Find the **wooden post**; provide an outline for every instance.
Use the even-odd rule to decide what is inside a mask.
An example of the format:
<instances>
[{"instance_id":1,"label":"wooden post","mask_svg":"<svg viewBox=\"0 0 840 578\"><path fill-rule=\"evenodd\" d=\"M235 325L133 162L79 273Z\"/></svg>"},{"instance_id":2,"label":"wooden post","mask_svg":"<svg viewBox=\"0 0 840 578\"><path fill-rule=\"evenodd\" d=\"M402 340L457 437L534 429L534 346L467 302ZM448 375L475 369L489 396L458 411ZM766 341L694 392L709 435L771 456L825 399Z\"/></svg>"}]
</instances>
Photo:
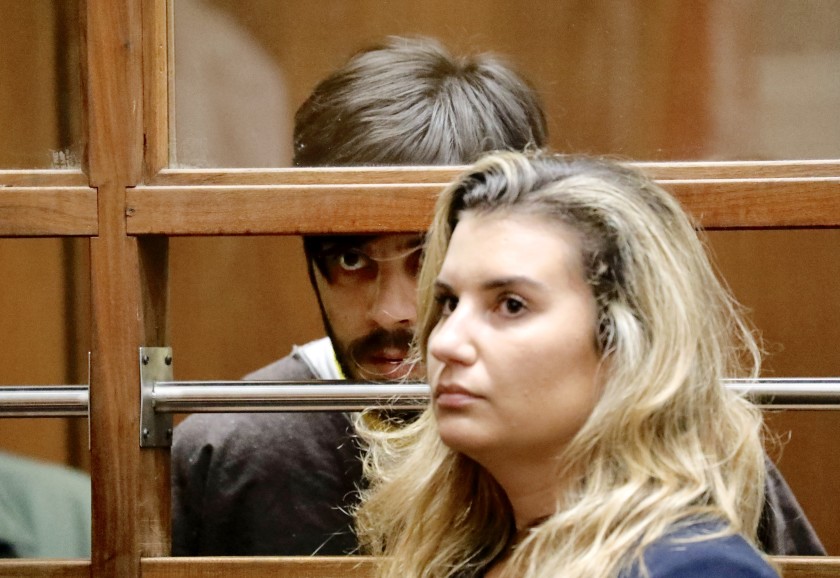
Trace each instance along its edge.
<instances>
[{"instance_id":1,"label":"wooden post","mask_svg":"<svg viewBox=\"0 0 840 578\"><path fill-rule=\"evenodd\" d=\"M138 501L141 464L139 443L138 348L141 344L142 326L137 242L125 232L125 190L138 184L143 160L142 115L142 49L141 8L139 0L86 0L84 18L83 64L87 110L87 149L86 162L91 186L98 189L99 235L91 240L92 310L92 370L90 392L91 465L93 510L91 576L139 577L143 523L138 525Z\"/></svg>"}]
</instances>

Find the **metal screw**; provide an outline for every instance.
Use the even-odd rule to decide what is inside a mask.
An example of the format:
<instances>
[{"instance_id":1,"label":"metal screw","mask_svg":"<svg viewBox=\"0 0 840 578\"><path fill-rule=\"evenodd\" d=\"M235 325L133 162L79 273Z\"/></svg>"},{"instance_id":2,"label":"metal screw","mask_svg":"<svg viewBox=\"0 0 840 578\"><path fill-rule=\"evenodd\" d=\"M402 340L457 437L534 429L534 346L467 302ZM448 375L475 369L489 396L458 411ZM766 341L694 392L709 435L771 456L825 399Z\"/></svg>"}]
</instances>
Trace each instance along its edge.
<instances>
[{"instance_id":1,"label":"metal screw","mask_svg":"<svg viewBox=\"0 0 840 578\"><path fill-rule=\"evenodd\" d=\"M142 436L145 438L148 438L150 433L148 428L143 428L142 432Z\"/></svg>"},{"instance_id":2,"label":"metal screw","mask_svg":"<svg viewBox=\"0 0 840 578\"><path fill-rule=\"evenodd\" d=\"M173 434L173 430L172 428L168 428L166 432L166 435L167 439L171 439Z\"/></svg>"},{"instance_id":3,"label":"metal screw","mask_svg":"<svg viewBox=\"0 0 840 578\"><path fill-rule=\"evenodd\" d=\"M166 365L171 365L172 363L172 357L170 356L166 356L164 361Z\"/></svg>"},{"instance_id":4,"label":"metal screw","mask_svg":"<svg viewBox=\"0 0 840 578\"><path fill-rule=\"evenodd\" d=\"M142 361L143 365L148 365L150 360L149 356L148 355L144 355L142 358Z\"/></svg>"}]
</instances>

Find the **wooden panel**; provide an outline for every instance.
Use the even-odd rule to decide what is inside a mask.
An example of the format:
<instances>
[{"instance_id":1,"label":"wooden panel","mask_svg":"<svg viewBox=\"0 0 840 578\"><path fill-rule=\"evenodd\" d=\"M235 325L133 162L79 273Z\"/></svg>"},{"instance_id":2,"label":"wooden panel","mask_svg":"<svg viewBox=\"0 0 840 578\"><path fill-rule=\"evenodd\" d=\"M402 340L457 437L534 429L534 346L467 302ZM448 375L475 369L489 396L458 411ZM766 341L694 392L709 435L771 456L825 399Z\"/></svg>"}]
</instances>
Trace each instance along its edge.
<instances>
[{"instance_id":1,"label":"wooden panel","mask_svg":"<svg viewBox=\"0 0 840 578\"><path fill-rule=\"evenodd\" d=\"M825 177L809 179L755 179L660 181L661 185L671 191L702 226L709 229L763 228L774 227L837 227L840 223L840 178Z\"/></svg>"},{"instance_id":2,"label":"wooden panel","mask_svg":"<svg viewBox=\"0 0 840 578\"><path fill-rule=\"evenodd\" d=\"M140 561L143 578L270 578L324 578L340 576L344 578L366 578L372 575L372 560L364 558L156 558L147 558ZM5 561L0 564L0 578L52 577L57 578L89 577L89 561L75 561ZM827 578L840 576L840 558L776 558L786 578Z\"/></svg>"},{"instance_id":3,"label":"wooden panel","mask_svg":"<svg viewBox=\"0 0 840 578\"><path fill-rule=\"evenodd\" d=\"M168 90L169 80L169 65L167 4L166 0L150 0L142 4L143 15L143 60L144 118L143 122L146 148L145 153L145 172L148 177L154 175L168 164L169 154L168 142L169 130Z\"/></svg>"},{"instance_id":4,"label":"wooden panel","mask_svg":"<svg viewBox=\"0 0 840 578\"><path fill-rule=\"evenodd\" d=\"M95 189L70 187L48 187L38 188L16 187L0 187L0 236L89 236L97 234L97 194Z\"/></svg>"},{"instance_id":5,"label":"wooden panel","mask_svg":"<svg viewBox=\"0 0 840 578\"><path fill-rule=\"evenodd\" d=\"M329 231L339 233L418 231L426 228L430 220L433 204L443 185L334 185L282 186L259 187L221 187L201 188L139 187L127 193L127 232L134 235L153 234L174 235L305 234Z\"/></svg>"},{"instance_id":6,"label":"wooden panel","mask_svg":"<svg viewBox=\"0 0 840 578\"><path fill-rule=\"evenodd\" d=\"M840 177L840 161L752 161L750 162L685 162L663 163L646 162L630 163L655 179L720 179L791 178Z\"/></svg>"},{"instance_id":7,"label":"wooden panel","mask_svg":"<svg viewBox=\"0 0 840 578\"><path fill-rule=\"evenodd\" d=\"M0 578L87 578L91 576L90 570L91 564L86 560L59 560L6 560L0 561Z\"/></svg>"},{"instance_id":8,"label":"wooden panel","mask_svg":"<svg viewBox=\"0 0 840 578\"><path fill-rule=\"evenodd\" d=\"M141 564L143 578L320 578L367 578L372 576L374 560L364 557L332 558L172 558L142 559ZM803 558L775 558L775 562L782 568L784 578L835 578L840 576L840 558Z\"/></svg>"},{"instance_id":9,"label":"wooden panel","mask_svg":"<svg viewBox=\"0 0 840 578\"><path fill-rule=\"evenodd\" d=\"M448 183L468 167L463 166L437 167L412 167L384 166L359 168L349 167L330 167L283 169L166 169L157 174L148 184L158 186L189 186L212 185L244 186L257 185L326 185L389 184Z\"/></svg>"},{"instance_id":10,"label":"wooden panel","mask_svg":"<svg viewBox=\"0 0 840 578\"><path fill-rule=\"evenodd\" d=\"M142 578L335 578L370 578L373 574L373 559L366 557L263 557L256 558L217 557L213 558L144 558L141 562Z\"/></svg>"},{"instance_id":11,"label":"wooden panel","mask_svg":"<svg viewBox=\"0 0 840 578\"><path fill-rule=\"evenodd\" d=\"M782 570L783 578L833 578L840 577L840 558L834 557L830 558L810 557L777 557L775 560Z\"/></svg>"},{"instance_id":12,"label":"wooden panel","mask_svg":"<svg viewBox=\"0 0 840 578\"><path fill-rule=\"evenodd\" d=\"M446 183L465 170L467 166L441 167L416 167L385 166L381 167L347 168L249 169L164 169L146 181L150 185L166 186L225 185L275 185L279 184L298 185L326 184L437 183ZM753 162L685 162L670 163L636 162L627 164L639 168L652 178L673 180L682 179L793 178L840 177L840 161L757 161Z\"/></svg>"},{"instance_id":13,"label":"wooden panel","mask_svg":"<svg viewBox=\"0 0 840 578\"><path fill-rule=\"evenodd\" d=\"M141 543L141 556L165 556L171 553L170 465L169 448L150 448L141 451L138 514ZM141 297L144 345L161 347L170 345L168 308L169 302L169 239L165 237L146 237L138 240L139 274Z\"/></svg>"},{"instance_id":14,"label":"wooden panel","mask_svg":"<svg viewBox=\"0 0 840 578\"><path fill-rule=\"evenodd\" d=\"M138 349L142 341L142 315L137 242L125 236L125 189L138 183L143 165L142 16L140 1L85 0L85 44L83 54L86 88L89 175L92 185L98 187L99 236L91 240L92 302L92 360L90 421L92 494L93 499L91 572L93 576L137 578L145 529L156 526L138 521L140 478L149 472L143 472L139 449Z\"/></svg>"},{"instance_id":15,"label":"wooden panel","mask_svg":"<svg viewBox=\"0 0 840 578\"><path fill-rule=\"evenodd\" d=\"M294 185L183 187L138 187L127 193L127 229L130 234L198 235L287 234L414 231L424 229L429 222L435 197L441 190L442 184L376 184L372 185ZM705 228L840 227L840 178L824 178L677 180L660 181L674 194Z\"/></svg>"},{"instance_id":16,"label":"wooden panel","mask_svg":"<svg viewBox=\"0 0 840 578\"><path fill-rule=\"evenodd\" d=\"M335 577L348 578L366 578L372 575L373 562L368 557L352 558L145 558L141 560L141 570L143 578L329 578ZM34 577L61 578L81 578L90 576L90 563L83 560L63 561L59 560L41 561L22 561L12 560L0 562L0 578L25 578ZM804 558L776 558L785 578L835 578L840 576L840 558Z\"/></svg>"},{"instance_id":17,"label":"wooden panel","mask_svg":"<svg viewBox=\"0 0 840 578\"><path fill-rule=\"evenodd\" d=\"M57 187L75 187L82 186L87 187L88 183L87 176L80 171L68 170L0 170L0 183L4 186L35 187L44 187L48 186Z\"/></svg>"}]
</instances>

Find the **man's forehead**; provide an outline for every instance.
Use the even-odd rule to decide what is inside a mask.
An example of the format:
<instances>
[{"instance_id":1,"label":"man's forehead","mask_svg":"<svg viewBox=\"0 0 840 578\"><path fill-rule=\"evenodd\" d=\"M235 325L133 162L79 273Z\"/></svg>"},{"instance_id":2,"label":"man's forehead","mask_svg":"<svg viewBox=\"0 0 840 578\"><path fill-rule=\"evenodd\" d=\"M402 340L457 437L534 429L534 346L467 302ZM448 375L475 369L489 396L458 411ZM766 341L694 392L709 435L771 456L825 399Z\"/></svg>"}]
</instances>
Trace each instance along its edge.
<instances>
[{"instance_id":1,"label":"man's forehead","mask_svg":"<svg viewBox=\"0 0 840 578\"><path fill-rule=\"evenodd\" d=\"M396 234L364 235L336 236L323 240L321 246L324 251L332 251L339 249L358 249L368 253L385 253L416 248L423 243L423 234L417 233Z\"/></svg>"}]
</instances>

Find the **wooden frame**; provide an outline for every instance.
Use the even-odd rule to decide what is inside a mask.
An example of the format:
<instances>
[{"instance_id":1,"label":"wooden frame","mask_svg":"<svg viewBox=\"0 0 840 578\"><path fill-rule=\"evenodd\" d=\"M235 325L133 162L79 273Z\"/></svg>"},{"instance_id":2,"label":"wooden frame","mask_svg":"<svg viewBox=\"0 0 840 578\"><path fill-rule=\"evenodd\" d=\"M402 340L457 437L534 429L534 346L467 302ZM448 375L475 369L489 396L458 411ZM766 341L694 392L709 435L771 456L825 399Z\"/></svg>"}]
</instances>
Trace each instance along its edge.
<instances>
[{"instance_id":1,"label":"wooden frame","mask_svg":"<svg viewBox=\"0 0 840 578\"><path fill-rule=\"evenodd\" d=\"M343 225L328 229L338 232L420 230L426 226L435 194L459 169L444 168L297 170L168 170L168 10L166 0L85 0L83 19L83 52L88 153L85 172L0 170L0 236L90 236L93 338L90 423L93 500L93 551L90 561L24 560L0 562L0 576L108 577L369 576L373 562L365 558L202 558L169 558L169 462L167 449L141 449L138 442L139 414L137 348L167 343L167 236L179 235L291 234L326 231L324 215L341 212ZM820 161L720 163L643 163L641 167L672 189L705 228L840 227L840 161ZM840 576L840 558L778 558L786 576L795 578ZM379 206L359 204L362 194L367 201L386 189L388 199Z\"/></svg>"}]
</instances>

